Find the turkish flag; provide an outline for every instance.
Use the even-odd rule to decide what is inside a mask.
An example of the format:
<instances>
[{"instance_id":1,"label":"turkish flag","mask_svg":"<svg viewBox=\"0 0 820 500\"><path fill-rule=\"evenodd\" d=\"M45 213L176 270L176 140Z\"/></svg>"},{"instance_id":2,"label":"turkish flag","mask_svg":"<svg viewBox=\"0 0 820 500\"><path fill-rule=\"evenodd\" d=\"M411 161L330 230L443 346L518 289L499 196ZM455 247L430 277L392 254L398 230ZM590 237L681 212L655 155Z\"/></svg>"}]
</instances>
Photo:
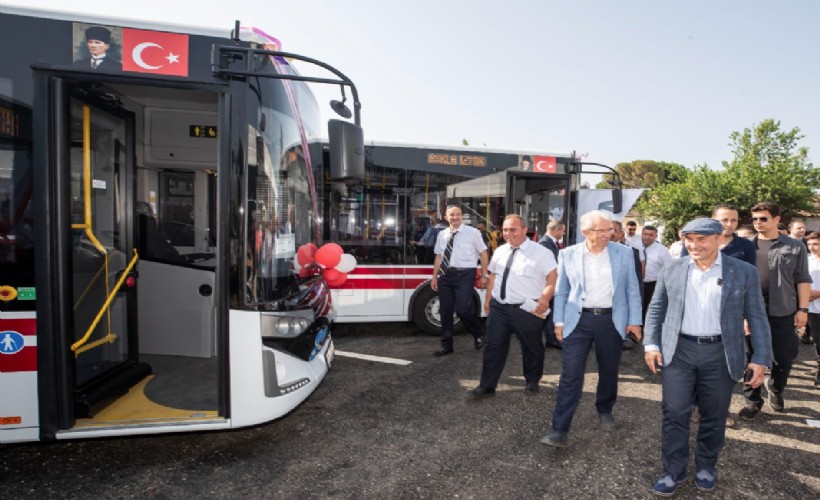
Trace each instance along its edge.
<instances>
[{"instance_id":1,"label":"turkish flag","mask_svg":"<svg viewBox=\"0 0 820 500\"><path fill-rule=\"evenodd\" d=\"M556 157L546 156L534 156L533 172L544 173L556 173Z\"/></svg>"},{"instance_id":2,"label":"turkish flag","mask_svg":"<svg viewBox=\"0 0 820 500\"><path fill-rule=\"evenodd\" d=\"M126 71L187 77L188 73L189 35L181 34L122 28L122 49L123 55L122 70Z\"/></svg>"}]
</instances>

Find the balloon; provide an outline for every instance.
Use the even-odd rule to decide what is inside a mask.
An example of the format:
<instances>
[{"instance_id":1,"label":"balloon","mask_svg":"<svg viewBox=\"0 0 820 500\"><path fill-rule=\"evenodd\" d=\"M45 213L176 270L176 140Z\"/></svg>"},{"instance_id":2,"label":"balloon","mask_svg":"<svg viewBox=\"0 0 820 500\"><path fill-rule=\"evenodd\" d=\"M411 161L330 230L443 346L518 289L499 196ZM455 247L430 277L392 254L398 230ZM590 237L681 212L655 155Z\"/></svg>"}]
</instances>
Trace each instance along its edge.
<instances>
[{"instance_id":1,"label":"balloon","mask_svg":"<svg viewBox=\"0 0 820 500\"><path fill-rule=\"evenodd\" d=\"M299 260L298 255L294 255L293 262L294 269L297 273L301 271L303 267L299 262Z\"/></svg>"},{"instance_id":2,"label":"balloon","mask_svg":"<svg viewBox=\"0 0 820 500\"><path fill-rule=\"evenodd\" d=\"M330 286L338 286L344 283L347 279L347 275L335 269L326 269L321 273L326 283Z\"/></svg>"},{"instance_id":3,"label":"balloon","mask_svg":"<svg viewBox=\"0 0 820 500\"><path fill-rule=\"evenodd\" d=\"M343 273L349 273L356 267L357 263L356 259L353 255L349 254L342 254L340 262L335 268L335 269Z\"/></svg>"},{"instance_id":4,"label":"balloon","mask_svg":"<svg viewBox=\"0 0 820 500\"><path fill-rule=\"evenodd\" d=\"M305 278L311 275L312 275L311 270L311 269L307 267L303 267L302 269L298 271L298 276L301 278Z\"/></svg>"},{"instance_id":5,"label":"balloon","mask_svg":"<svg viewBox=\"0 0 820 500\"><path fill-rule=\"evenodd\" d=\"M331 269L337 266L340 262L343 250L337 243L327 243L316 251L315 258L316 263L322 266L326 269Z\"/></svg>"},{"instance_id":6,"label":"balloon","mask_svg":"<svg viewBox=\"0 0 820 500\"><path fill-rule=\"evenodd\" d=\"M299 247L296 255L298 262L301 266L305 266L314 262L315 260L315 256L318 250L317 246L313 243L307 243Z\"/></svg>"}]
</instances>

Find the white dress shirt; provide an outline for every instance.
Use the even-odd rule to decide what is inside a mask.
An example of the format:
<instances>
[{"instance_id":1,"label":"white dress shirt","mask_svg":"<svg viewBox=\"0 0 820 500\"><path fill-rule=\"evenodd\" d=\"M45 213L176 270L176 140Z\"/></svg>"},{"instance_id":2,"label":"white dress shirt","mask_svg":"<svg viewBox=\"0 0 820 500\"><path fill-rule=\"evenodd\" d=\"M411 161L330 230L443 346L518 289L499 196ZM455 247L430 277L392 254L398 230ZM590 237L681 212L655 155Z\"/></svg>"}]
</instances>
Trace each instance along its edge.
<instances>
[{"instance_id":1,"label":"white dress shirt","mask_svg":"<svg viewBox=\"0 0 820 500\"><path fill-rule=\"evenodd\" d=\"M705 271L698 268L693 260L689 262L684 301L684 311L681 326L681 333L696 336L712 336L721 334L720 318L721 310L720 306L723 281L722 254L718 251L716 261Z\"/></svg>"},{"instance_id":2,"label":"white dress shirt","mask_svg":"<svg viewBox=\"0 0 820 500\"><path fill-rule=\"evenodd\" d=\"M537 301L546 287L548 274L557 268L557 264L551 251L539 244L526 238L514 256L507 279L505 299L500 299L501 286L506 265L513 248L509 243L503 245L497 248L493 255L488 267L489 272L495 274L492 296L496 301L507 304L521 304L527 299Z\"/></svg>"},{"instance_id":3,"label":"white dress shirt","mask_svg":"<svg viewBox=\"0 0 820 500\"><path fill-rule=\"evenodd\" d=\"M645 271L644 282L652 282L657 281L659 274L666 262L673 259L668 250L668 249L658 242L656 240L653 244L647 247L643 247L639 250L644 253L646 269Z\"/></svg>"},{"instance_id":4,"label":"white dress shirt","mask_svg":"<svg viewBox=\"0 0 820 500\"><path fill-rule=\"evenodd\" d=\"M814 291L820 290L820 259L813 254L810 253L808 259L808 265L809 273L812 279L810 289ZM819 298L809 302L809 312L813 314L820 314L820 298ZM812 336L820 336L820 332L812 332Z\"/></svg>"},{"instance_id":5,"label":"white dress shirt","mask_svg":"<svg viewBox=\"0 0 820 500\"><path fill-rule=\"evenodd\" d=\"M583 261L584 279L584 287L585 293L583 307L590 308L611 308L613 291L612 286L612 273L610 259L606 247L600 254L596 255L589 250L585 242L579 243L584 245Z\"/></svg>"},{"instance_id":6,"label":"white dress shirt","mask_svg":"<svg viewBox=\"0 0 820 500\"><path fill-rule=\"evenodd\" d=\"M462 268L476 268L481 252L488 250L479 230L471 226L462 223L456 231L452 253L449 260L449 267ZM434 249L435 255L443 255L452 234L450 227L448 227L439 232Z\"/></svg>"}]
</instances>

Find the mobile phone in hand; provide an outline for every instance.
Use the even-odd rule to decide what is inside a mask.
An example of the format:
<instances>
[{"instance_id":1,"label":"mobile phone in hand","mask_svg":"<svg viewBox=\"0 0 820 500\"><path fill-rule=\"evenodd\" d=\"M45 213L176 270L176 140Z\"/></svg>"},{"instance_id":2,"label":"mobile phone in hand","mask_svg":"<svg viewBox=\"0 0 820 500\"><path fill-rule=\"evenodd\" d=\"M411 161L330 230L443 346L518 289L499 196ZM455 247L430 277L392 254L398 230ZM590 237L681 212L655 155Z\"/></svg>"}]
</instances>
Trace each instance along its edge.
<instances>
[{"instance_id":1,"label":"mobile phone in hand","mask_svg":"<svg viewBox=\"0 0 820 500\"><path fill-rule=\"evenodd\" d=\"M743 378L744 383L748 383L753 379L754 375L754 370L748 368L744 371Z\"/></svg>"}]
</instances>

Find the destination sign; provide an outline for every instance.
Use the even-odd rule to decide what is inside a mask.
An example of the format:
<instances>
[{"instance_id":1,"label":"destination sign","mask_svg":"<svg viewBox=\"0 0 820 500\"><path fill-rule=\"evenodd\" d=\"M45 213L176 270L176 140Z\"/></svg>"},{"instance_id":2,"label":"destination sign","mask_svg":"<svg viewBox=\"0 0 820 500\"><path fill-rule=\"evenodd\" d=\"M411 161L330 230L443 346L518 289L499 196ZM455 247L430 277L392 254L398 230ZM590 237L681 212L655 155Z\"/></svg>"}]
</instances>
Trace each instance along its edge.
<instances>
[{"instance_id":1,"label":"destination sign","mask_svg":"<svg viewBox=\"0 0 820 500\"><path fill-rule=\"evenodd\" d=\"M485 156L460 154L438 153L428 153L428 164L435 165L463 166L480 167L487 167L487 159Z\"/></svg>"},{"instance_id":2,"label":"destination sign","mask_svg":"<svg viewBox=\"0 0 820 500\"><path fill-rule=\"evenodd\" d=\"M20 138L20 120L19 113L4 107L0 107L0 135L13 138Z\"/></svg>"}]
</instances>

